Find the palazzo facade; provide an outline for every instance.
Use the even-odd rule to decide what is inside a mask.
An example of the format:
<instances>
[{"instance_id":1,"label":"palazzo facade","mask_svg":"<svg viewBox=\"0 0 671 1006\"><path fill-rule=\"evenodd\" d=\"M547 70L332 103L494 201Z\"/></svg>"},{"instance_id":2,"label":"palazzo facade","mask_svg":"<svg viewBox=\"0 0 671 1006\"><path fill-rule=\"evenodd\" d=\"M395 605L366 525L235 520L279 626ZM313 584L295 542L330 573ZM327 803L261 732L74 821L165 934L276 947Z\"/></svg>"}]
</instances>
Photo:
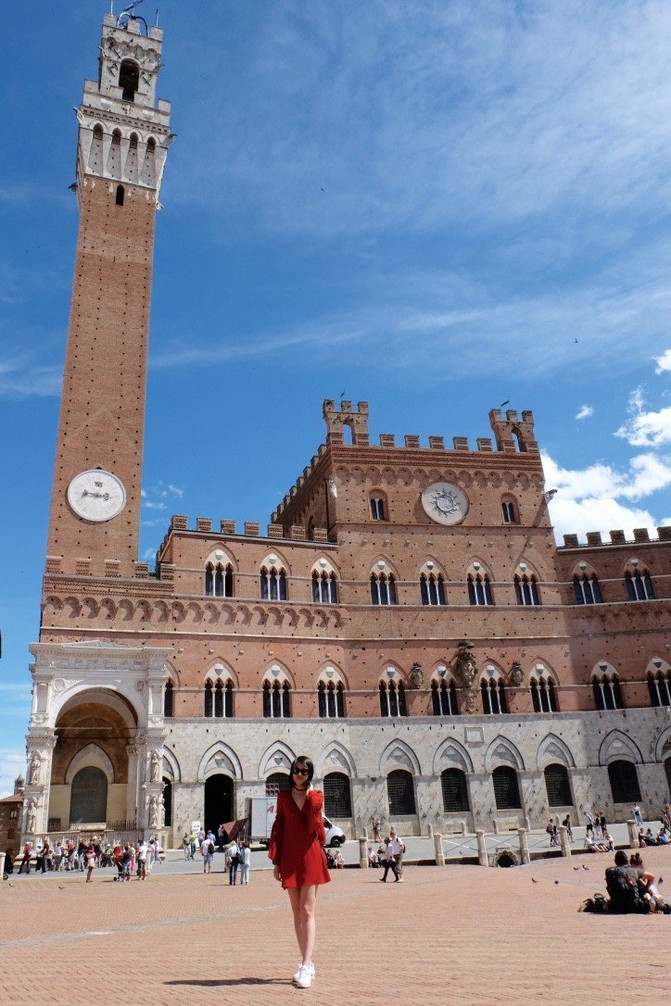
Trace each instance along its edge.
<instances>
[{"instance_id":1,"label":"palazzo facade","mask_svg":"<svg viewBox=\"0 0 671 1006\"><path fill-rule=\"evenodd\" d=\"M126 14L104 16L98 81L86 81L79 121L77 184L80 221L44 580L40 640L32 646L33 695L23 816L24 837L94 826L160 833L169 846L196 820L209 828L246 816L248 798L277 792L296 753L313 757L327 812L352 836L378 818L412 834L545 825L549 816L602 808L609 820L625 819L636 801L653 815L668 800L671 777L671 668L669 653L671 528L635 531L632 541L615 529L606 543L597 533L555 544L532 412L489 412L490 434L472 445L464 438L381 435L372 443L368 403L324 401L325 440L263 529L258 523L173 516L152 570L137 559L149 308L155 215L164 163L171 140L169 103L155 98L163 33Z\"/></svg>"}]
</instances>

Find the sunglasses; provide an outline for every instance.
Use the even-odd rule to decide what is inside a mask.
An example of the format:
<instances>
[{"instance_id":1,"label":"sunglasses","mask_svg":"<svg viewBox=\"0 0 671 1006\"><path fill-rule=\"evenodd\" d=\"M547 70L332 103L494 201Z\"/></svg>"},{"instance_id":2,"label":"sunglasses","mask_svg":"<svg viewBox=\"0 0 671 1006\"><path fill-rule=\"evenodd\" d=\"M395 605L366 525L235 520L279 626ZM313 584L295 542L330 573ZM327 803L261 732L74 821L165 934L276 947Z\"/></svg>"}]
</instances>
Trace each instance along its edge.
<instances>
[{"instance_id":1,"label":"sunglasses","mask_svg":"<svg viewBox=\"0 0 671 1006\"><path fill-rule=\"evenodd\" d=\"M303 776L307 776L310 772L305 768L295 768L292 770L292 774L297 775Z\"/></svg>"}]
</instances>

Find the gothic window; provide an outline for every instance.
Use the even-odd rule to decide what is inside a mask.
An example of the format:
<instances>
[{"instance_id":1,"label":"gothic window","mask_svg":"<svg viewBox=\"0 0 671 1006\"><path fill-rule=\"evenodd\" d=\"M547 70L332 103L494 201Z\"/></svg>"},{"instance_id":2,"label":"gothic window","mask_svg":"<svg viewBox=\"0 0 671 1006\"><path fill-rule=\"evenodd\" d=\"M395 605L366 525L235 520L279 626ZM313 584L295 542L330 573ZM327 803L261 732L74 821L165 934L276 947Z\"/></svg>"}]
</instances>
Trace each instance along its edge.
<instances>
[{"instance_id":1,"label":"gothic window","mask_svg":"<svg viewBox=\"0 0 671 1006\"><path fill-rule=\"evenodd\" d=\"M233 567L231 563L224 565L220 562L214 563L208 562L205 569L205 592L207 596L224 597L229 598L233 597Z\"/></svg>"},{"instance_id":2,"label":"gothic window","mask_svg":"<svg viewBox=\"0 0 671 1006\"><path fill-rule=\"evenodd\" d=\"M441 785L443 800L444 813L468 812L470 809L466 775L461 769L449 768L441 772Z\"/></svg>"},{"instance_id":3,"label":"gothic window","mask_svg":"<svg viewBox=\"0 0 671 1006\"><path fill-rule=\"evenodd\" d=\"M608 764L608 774L614 803L621 803L632 804L641 801L641 793L635 765L629 761L618 760Z\"/></svg>"},{"instance_id":4,"label":"gothic window","mask_svg":"<svg viewBox=\"0 0 671 1006\"><path fill-rule=\"evenodd\" d=\"M266 778L265 785L265 793L266 797L276 797L281 791L285 791L291 789L291 782L288 774L277 772L271 774Z\"/></svg>"},{"instance_id":5,"label":"gothic window","mask_svg":"<svg viewBox=\"0 0 671 1006\"><path fill-rule=\"evenodd\" d=\"M263 682L263 718L282 719L291 718L290 701L290 687L287 681L282 682L275 680L271 682L267 680Z\"/></svg>"},{"instance_id":6,"label":"gothic window","mask_svg":"<svg viewBox=\"0 0 671 1006\"><path fill-rule=\"evenodd\" d=\"M387 512L386 501L384 497L380 495L374 495L370 497L370 508L372 521L385 521L387 518Z\"/></svg>"},{"instance_id":7,"label":"gothic window","mask_svg":"<svg viewBox=\"0 0 671 1006\"><path fill-rule=\"evenodd\" d=\"M647 679L651 702L653 707L671 706L671 671L662 672L661 670L655 673L649 672Z\"/></svg>"},{"instance_id":8,"label":"gothic window","mask_svg":"<svg viewBox=\"0 0 671 1006\"><path fill-rule=\"evenodd\" d=\"M530 689L534 711L539 712L558 712L555 683L547 672L545 672L542 665L530 679Z\"/></svg>"},{"instance_id":9,"label":"gothic window","mask_svg":"<svg viewBox=\"0 0 671 1006\"><path fill-rule=\"evenodd\" d=\"M432 703L433 715L442 716L453 716L459 714L457 699L457 694L455 682L451 679L447 680L443 678L434 678L431 683Z\"/></svg>"},{"instance_id":10,"label":"gothic window","mask_svg":"<svg viewBox=\"0 0 671 1006\"><path fill-rule=\"evenodd\" d=\"M335 572L325 570L320 572L314 571L312 574L312 598L315 603L328 604L338 604L337 580Z\"/></svg>"},{"instance_id":11,"label":"gothic window","mask_svg":"<svg viewBox=\"0 0 671 1006\"><path fill-rule=\"evenodd\" d=\"M163 791L162 795L164 814L164 825L169 828L172 824L172 781L164 776L163 781Z\"/></svg>"},{"instance_id":12,"label":"gothic window","mask_svg":"<svg viewBox=\"0 0 671 1006\"><path fill-rule=\"evenodd\" d=\"M592 679L592 683L595 705L597 710L620 709L624 708L624 706L618 674L606 671L600 674L593 675Z\"/></svg>"},{"instance_id":13,"label":"gothic window","mask_svg":"<svg viewBox=\"0 0 671 1006\"><path fill-rule=\"evenodd\" d=\"M123 185L118 185L116 189L115 204L118 206L124 206L124 201L125 191Z\"/></svg>"},{"instance_id":14,"label":"gothic window","mask_svg":"<svg viewBox=\"0 0 671 1006\"><path fill-rule=\"evenodd\" d=\"M627 595L627 599L631 601L643 601L655 599L654 591L651 579L647 572L642 572L636 569L633 574L628 569L625 573L625 584Z\"/></svg>"},{"instance_id":15,"label":"gothic window","mask_svg":"<svg viewBox=\"0 0 671 1006\"><path fill-rule=\"evenodd\" d=\"M334 772L326 774L323 780L324 808L327 818L351 818L352 814L350 780L344 773Z\"/></svg>"},{"instance_id":16,"label":"gothic window","mask_svg":"<svg viewBox=\"0 0 671 1006\"><path fill-rule=\"evenodd\" d=\"M212 681L208 679L205 683L204 690L204 716L209 719L213 714L213 686Z\"/></svg>"},{"instance_id":17,"label":"gothic window","mask_svg":"<svg viewBox=\"0 0 671 1006\"><path fill-rule=\"evenodd\" d=\"M373 605L395 605L397 602L395 580L393 574L377 573L371 574L371 600Z\"/></svg>"},{"instance_id":18,"label":"gothic window","mask_svg":"<svg viewBox=\"0 0 671 1006\"><path fill-rule=\"evenodd\" d=\"M260 596L262 600L279 601L286 600L287 596L286 587L286 574L284 569L280 566L273 565L269 567L263 566L260 572Z\"/></svg>"},{"instance_id":19,"label":"gothic window","mask_svg":"<svg viewBox=\"0 0 671 1006\"><path fill-rule=\"evenodd\" d=\"M576 604L597 604L602 603L602 597L599 582L596 574L591 574L584 573L574 575L573 581Z\"/></svg>"},{"instance_id":20,"label":"gothic window","mask_svg":"<svg viewBox=\"0 0 671 1006\"><path fill-rule=\"evenodd\" d=\"M521 809L521 803L517 773L512 767L500 766L493 770L492 775L497 810L504 810Z\"/></svg>"},{"instance_id":21,"label":"gothic window","mask_svg":"<svg viewBox=\"0 0 671 1006\"><path fill-rule=\"evenodd\" d=\"M502 509L503 522L508 524L513 523L519 523L519 519L517 505L514 499L510 498L502 501L501 505Z\"/></svg>"},{"instance_id":22,"label":"gothic window","mask_svg":"<svg viewBox=\"0 0 671 1006\"><path fill-rule=\"evenodd\" d=\"M125 59L121 62L119 74L119 82L118 86L122 89L122 100L133 102L137 91L139 87L139 67L137 63L132 60Z\"/></svg>"},{"instance_id":23,"label":"gothic window","mask_svg":"<svg viewBox=\"0 0 671 1006\"><path fill-rule=\"evenodd\" d=\"M475 574L469 574L467 581L469 604L477 606L488 606L493 605L491 587L488 575L477 573Z\"/></svg>"},{"instance_id":24,"label":"gothic window","mask_svg":"<svg viewBox=\"0 0 671 1006\"><path fill-rule=\"evenodd\" d=\"M233 683L230 677L221 677L221 667L218 673L216 669L205 681L204 690L204 714L206 718L231 718L233 714Z\"/></svg>"},{"instance_id":25,"label":"gothic window","mask_svg":"<svg viewBox=\"0 0 671 1006\"><path fill-rule=\"evenodd\" d=\"M516 574L514 580L516 599L518 605L527 606L536 606L540 604L536 578L533 574L530 576L524 573L522 575Z\"/></svg>"},{"instance_id":26,"label":"gothic window","mask_svg":"<svg viewBox=\"0 0 671 1006\"><path fill-rule=\"evenodd\" d=\"M388 717L407 716L407 711L404 686L402 682L393 680L381 681L379 685L380 715L383 717Z\"/></svg>"},{"instance_id":27,"label":"gothic window","mask_svg":"<svg viewBox=\"0 0 671 1006\"><path fill-rule=\"evenodd\" d=\"M546 766L544 771L544 775L549 807L565 807L572 806L573 802L568 771L564 765L557 763Z\"/></svg>"},{"instance_id":28,"label":"gothic window","mask_svg":"<svg viewBox=\"0 0 671 1006\"><path fill-rule=\"evenodd\" d=\"M387 776L387 787L390 818L410 816L416 814L416 807L412 774L405 770L394 770Z\"/></svg>"},{"instance_id":29,"label":"gothic window","mask_svg":"<svg viewBox=\"0 0 671 1006\"><path fill-rule=\"evenodd\" d=\"M437 575L432 572L428 574L422 573L420 577L420 592L422 605L429 606L441 606L446 604L443 575L439 573Z\"/></svg>"},{"instance_id":30,"label":"gothic window","mask_svg":"<svg viewBox=\"0 0 671 1006\"><path fill-rule=\"evenodd\" d=\"M165 686L164 693L163 714L165 718L169 718L173 717L173 711L174 687L172 682L168 681Z\"/></svg>"},{"instance_id":31,"label":"gothic window","mask_svg":"<svg viewBox=\"0 0 671 1006\"><path fill-rule=\"evenodd\" d=\"M345 714L344 693L344 687L342 682L325 681L320 681L318 685L318 710L320 718L344 718Z\"/></svg>"},{"instance_id":32,"label":"gothic window","mask_svg":"<svg viewBox=\"0 0 671 1006\"><path fill-rule=\"evenodd\" d=\"M485 679L483 678L481 682L481 689L483 712L487 715L504 714L508 712L507 707L504 681L499 678Z\"/></svg>"}]
</instances>

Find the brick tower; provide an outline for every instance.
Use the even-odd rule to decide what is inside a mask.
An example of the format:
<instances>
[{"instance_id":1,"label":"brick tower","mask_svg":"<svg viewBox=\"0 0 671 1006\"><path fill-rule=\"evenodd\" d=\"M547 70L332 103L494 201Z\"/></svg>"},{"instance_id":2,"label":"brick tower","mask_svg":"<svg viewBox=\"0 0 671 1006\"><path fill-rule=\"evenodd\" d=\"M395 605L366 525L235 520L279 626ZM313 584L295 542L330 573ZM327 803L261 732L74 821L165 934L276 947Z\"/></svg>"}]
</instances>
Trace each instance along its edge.
<instances>
[{"instance_id":1,"label":"brick tower","mask_svg":"<svg viewBox=\"0 0 671 1006\"><path fill-rule=\"evenodd\" d=\"M131 575L138 548L147 349L155 217L163 168L170 143L169 102L156 99L156 84L161 62L162 30L148 27L140 17L104 15L98 81L85 81L83 100L76 112L79 123L76 188L80 217L57 446L47 552L49 558L60 557L60 569L67 575L83 569L96 576L106 571L122 577Z\"/></svg>"}]
</instances>

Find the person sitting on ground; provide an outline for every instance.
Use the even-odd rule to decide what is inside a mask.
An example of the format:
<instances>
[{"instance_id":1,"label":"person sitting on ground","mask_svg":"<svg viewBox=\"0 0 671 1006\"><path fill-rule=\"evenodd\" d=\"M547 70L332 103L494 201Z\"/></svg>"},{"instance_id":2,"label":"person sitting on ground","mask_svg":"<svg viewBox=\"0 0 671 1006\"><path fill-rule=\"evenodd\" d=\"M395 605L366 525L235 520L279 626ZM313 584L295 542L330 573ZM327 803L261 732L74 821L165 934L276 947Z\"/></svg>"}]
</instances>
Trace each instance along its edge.
<instances>
[{"instance_id":1,"label":"person sitting on ground","mask_svg":"<svg viewBox=\"0 0 671 1006\"><path fill-rule=\"evenodd\" d=\"M646 871L641 856L639 852L633 852L629 858L629 865L637 871L639 884L644 893L645 898L650 901L652 911L661 912L667 914L671 914L671 906L667 906L664 900L661 896L655 884L655 875Z\"/></svg>"},{"instance_id":2,"label":"person sitting on ground","mask_svg":"<svg viewBox=\"0 0 671 1006\"><path fill-rule=\"evenodd\" d=\"M334 851L333 856L334 861L336 869L343 869L345 865L345 861L342 853L339 848Z\"/></svg>"},{"instance_id":3,"label":"person sitting on ground","mask_svg":"<svg viewBox=\"0 0 671 1006\"><path fill-rule=\"evenodd\" d=\"M654 846L658 844L656 839L650 827L649 826L645 833L645 838L646 846Z\"/></svg>"},{"instance_id":4,"label":"person sitting on ground","mask_svg":"<svg viewBox=\"0 0 671 1006\"><path fill-rule=\"evenodd\" d=\"M645 848L646 846L645 834L641 828L638 833L637 840L640 848Z\"/></svg>"},{"instance_id":5,"label":"person sitting on ground","mask_svg":"<svg viewBox=\"0 0 671 1006\"><path fill-rule=\"evenodd\" d=\"M611 912L626 914L634 913L639 914L644 914L650 911L651 904L650 899L646 899L644 886L639 882L639 869L629 865L627 854L624 850L617 850L614 857L614 866L608 867L605 872L606 885L610 901L609 907Z\"/></svg>"},{"instance_id":6,"label":"person sitting on ground","mask_svg":"<svg viewBox=\"0 0 671 1006\"><path fill-rule=\"evenodd\" d=\"M584 846L588 852L593 853L605 852L609 851L607 845L602 842L597 842L592 835L586 834L584 842Z\"/></svg>"},{"instance_id":7,"label":"person sitting on ground","mask_svg":"<svg viewBox=\"0 0 671 1006\"><path fill-rule=\"evenodd\" d=\"M615 852L614 841L612 837L607 830L603 830L603 840L602 844L605 844L607 851L611 852Z\"/></svg>"},{"instance_id":8,"label":"person sitting on ground","mask_svg":"<svg viewBox=\"0 0 671 1006\"><path fill-rule=\"evenodd\" d=\"M657 836L657 840L659 845L665 845L669 843L669 840L667 836L665 826L664 828L663 824L659 831Z\"/></svg>"}]
</instances>

